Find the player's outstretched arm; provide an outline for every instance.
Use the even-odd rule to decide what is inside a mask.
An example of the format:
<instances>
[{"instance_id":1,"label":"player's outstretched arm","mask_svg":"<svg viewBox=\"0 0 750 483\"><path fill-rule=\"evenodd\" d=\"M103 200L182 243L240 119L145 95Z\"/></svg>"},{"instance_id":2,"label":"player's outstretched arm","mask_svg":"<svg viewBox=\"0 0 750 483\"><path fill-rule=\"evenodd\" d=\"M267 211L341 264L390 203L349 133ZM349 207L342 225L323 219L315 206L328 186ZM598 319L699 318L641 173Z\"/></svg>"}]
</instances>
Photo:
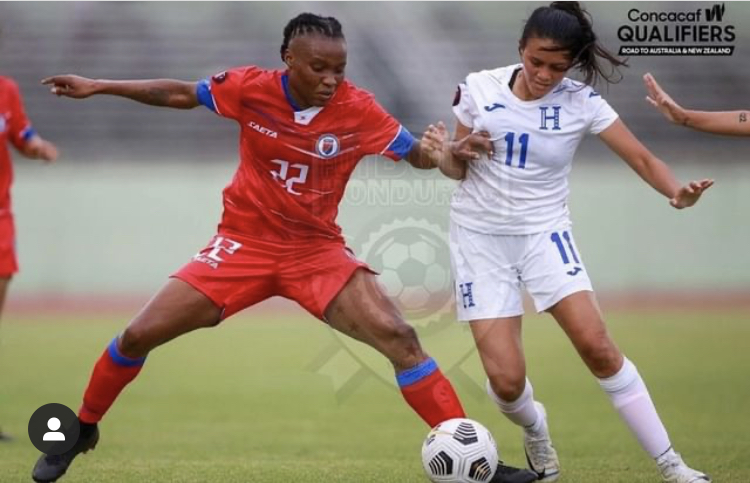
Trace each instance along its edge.
<instances>
[{"instance_id":1,"label":"player's outstretched arm","mask_svg":"<svg viewBox=\"0 0 750 483\"><path fill-rule=\"evenodd\" d=\"M470 128L458 123L453 142L449 140L449 135L444 124L440 122L436 125L430 125L419 142L419 147L423 157L427 157L432 168L437 167L447 177L458 180L463 179L466 173L467 162L478 159L482 153L492 153L492 144L489 138L489 134L484 132L478 133L472 133Z\"/></svg>"},{"instance_id":2,"label":"player's outstretched arm","mask_svg":"<svg viewBox=\"0 0 750 483\"><path fill-rule=\"evenodd\" d=\"M632 133L619 118L609 127L598 135L608 147L619 156L645 181L656 190L668 198L673 207L680 209L692 206L699 200L704 191L712 186L714 181L710 179L705 179L698 181L693 181L683 186L675 177L670 168L662 161L650 152Z\"/></svg>"},{"instance_id":3,"label":"player's outstretched arm","mask_svg":"<svg viewBox=\"0 0 750 483\"><path fill-rule=\"evenodd\" d=\"M698 111L686 109L675 102L661 87L653 76L649 73L644 76L644 80L648 93L646 100L663 114L669 120L673 123L709 133L742 136L750 135L750 114L746 111L730 111L716 112Z\"/></svg>"},{"instance_id":4,"label":"player's outstretched arm","mask_svg":"<svg viewBox=\"0 0 750 483\"><path fill-rule=\"evenodd\" d=\"M56 146L52 142L48 141L37 135L35 135L25 143L19 150L25 157L32 159L40 159L46 162L54 162L58 156L58 151Z\"/></svg>"},{"instance_id":5,"label":"player's outstretched arm","mask_svg":"<svg viewBox=\"0 0 750 483\"><path fill-rule=\"evenodd\" d=\"M197 83L166 79L117 81L109 80L91 79L73 75L61 75L47 78L42 80L42 84L50 86L51 92L56 95L79 99L84 99L94 95L102 94L119 96L134 100L149 105L182 109L190 109L199 106L196 90Z\"/></svg>"}]
</instances>

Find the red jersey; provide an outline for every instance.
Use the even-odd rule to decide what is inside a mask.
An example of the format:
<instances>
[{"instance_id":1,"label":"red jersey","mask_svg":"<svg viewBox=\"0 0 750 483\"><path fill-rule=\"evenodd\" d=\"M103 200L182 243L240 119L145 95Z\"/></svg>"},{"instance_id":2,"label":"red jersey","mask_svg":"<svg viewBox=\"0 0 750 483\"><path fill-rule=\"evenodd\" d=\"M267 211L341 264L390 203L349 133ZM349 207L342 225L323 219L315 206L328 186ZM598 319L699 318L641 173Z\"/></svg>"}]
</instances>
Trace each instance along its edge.
<instances>
[{"instance_id":1,"label":"red jersey","mask_svg":"<svg viewBox=\"0 0 750 483\"><path fill-rule=\"evenodd\" d=\"M0 76L0 217L11 213L10 187L13 179L12 165L7 141L11 142L19 151L23 146L34 134L33 130L24 111L19 90L17 84L9 78Z\"/></svg>"},{"instance_id":2,"label":"red jersey","mask_svg":"<svg viewBox=\"0 0 750 483\"><path fill-rule=\"evenodd\" d=\"M334 95L324 107L298 110L289 94L285 72L249 66L226 71L198 83L198 97L201 103L220 115L237 121L240 126L240 165L231 182L223 192L224 211L219 231L276 240L296 240L314 237L342 240L340 227L335 222L339 205L352 172L363 156L379 154L398 161L411 150L414 140L410 133L382 108L371 94L346 81L339 85Z\"/></svg>"}]
</instances>

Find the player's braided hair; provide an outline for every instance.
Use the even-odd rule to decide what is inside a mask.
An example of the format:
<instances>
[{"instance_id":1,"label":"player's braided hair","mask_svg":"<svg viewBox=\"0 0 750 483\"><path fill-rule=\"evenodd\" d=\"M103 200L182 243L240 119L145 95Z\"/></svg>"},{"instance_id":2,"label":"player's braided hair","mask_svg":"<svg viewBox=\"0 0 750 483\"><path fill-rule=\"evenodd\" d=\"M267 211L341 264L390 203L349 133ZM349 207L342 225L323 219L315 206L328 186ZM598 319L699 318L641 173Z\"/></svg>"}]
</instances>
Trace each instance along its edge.
<instances>
[{"instance_id":1,"label":"player's braided hair","mask_svg":"<svg viewBox=\"0 0 750 483\"><path fill-rule=\"evenodd\" d=\"M282 60L291 40L295 37L306 34L315 33L322 35L329 38L344 38L341 23L334 17L324 17L309 13L303 13L290 20L284 29L284 37L280 52Z\"/></svg>"},{"instance_id":2,"label":"player's braided hair","mask_svg":"<svg viewBox=\"0 0 750 483\"><path fill-rule=\"evenodd\" d=\"M529 38L551 39L556 43L555 51L568 51L573 60L571 66L577 68L583 72L585 76L584 82L589 85L595 85L600 77L609 83L618 83L622 78L618 68L627 65L626 61L619 59L600 44L593 28L591 16L577 1L555 1L550 6L537 8L526 22L519 44L520 48L524 48ZM601 58L610 64L609 69L604 68L601 63Z\"/></svg>"}]
</instances>

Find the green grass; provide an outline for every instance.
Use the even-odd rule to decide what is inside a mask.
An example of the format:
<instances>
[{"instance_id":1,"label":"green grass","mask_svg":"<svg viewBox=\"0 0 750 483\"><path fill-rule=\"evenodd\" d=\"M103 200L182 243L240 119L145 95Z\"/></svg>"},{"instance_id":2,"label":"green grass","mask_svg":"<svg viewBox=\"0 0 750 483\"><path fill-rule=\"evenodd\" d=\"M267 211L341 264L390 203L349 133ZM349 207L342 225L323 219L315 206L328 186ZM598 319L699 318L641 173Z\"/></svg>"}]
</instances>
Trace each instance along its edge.
<instances>
[{"instance_id":1,"label":"green grass","mask_svg":"<svg viewBox=\"0 0 750 483\"><path fill-rule=\"evenodd\" d=\"M190 334L154 352L136 382L127 388L101 425L102 437L99 448L76 461L64 482L425 482L418 453L427 428L409 410L394 387L387 365L365 348L341 341L317 321L303 316L252 314L234 318L219 328ZM717 483L750 482L750 386L747 374L750 363L748 314L737 312L610 314L609 325L622 350L639 366L676 447L691 465L709 472ZM90 320L6 317L0 330L0 423L16 440L0 444L0 482L27 482L38 453L27 438L27 422L36 407L55 401L77 409L93 363L124 321L113 318ZM628 432L593 379L585 370L559 328L547 317L529 317L525 329L529 372L538 397L547 405L552 433L563 465L563 482L655 482L660 480L652 464ZM482 370L465 329L456 324L422 341L454 381L470 416L486 424L496 437L504 460L522 466L521 432L500 416L482 393Z\"/></svg>"}]
</instances>

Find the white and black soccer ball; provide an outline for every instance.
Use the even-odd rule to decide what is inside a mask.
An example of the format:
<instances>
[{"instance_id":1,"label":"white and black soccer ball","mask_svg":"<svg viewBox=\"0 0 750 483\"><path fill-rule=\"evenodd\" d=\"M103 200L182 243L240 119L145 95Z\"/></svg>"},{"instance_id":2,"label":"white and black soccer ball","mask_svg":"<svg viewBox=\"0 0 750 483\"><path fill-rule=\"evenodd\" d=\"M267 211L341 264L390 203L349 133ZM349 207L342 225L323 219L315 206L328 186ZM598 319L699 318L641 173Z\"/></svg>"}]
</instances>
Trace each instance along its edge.
<instances>
[{"instance_id":1,"label":"white and black soccer ball","mask_svg":"<svg viewBox=\"0 0 750 483\"><path fill-rule=\"evenodd\" d=\"M451 419L438 425L429 432L422 446L422 458L423 466L430 480L435 483L488 483L494 476L498 463L498 454L496 444L489 430L477 422L469 419Z\"/></svg>"}]
</instances>

